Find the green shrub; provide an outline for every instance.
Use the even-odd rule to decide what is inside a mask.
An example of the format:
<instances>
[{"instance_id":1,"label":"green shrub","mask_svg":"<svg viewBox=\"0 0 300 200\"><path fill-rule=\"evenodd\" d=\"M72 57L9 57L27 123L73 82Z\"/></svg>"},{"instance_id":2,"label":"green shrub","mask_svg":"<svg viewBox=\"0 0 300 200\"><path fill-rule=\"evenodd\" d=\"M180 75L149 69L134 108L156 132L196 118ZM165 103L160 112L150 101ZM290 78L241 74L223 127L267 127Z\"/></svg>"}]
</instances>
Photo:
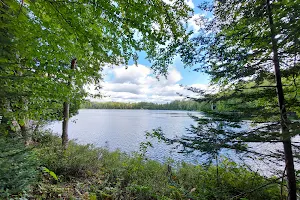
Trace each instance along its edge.
<instances>
[{"instance_id":1,"label":"green shrub","mask_svg":"<svg viewBox=\"0 0 300 200\"><path fill-rule=\"evenodd\" d=\"M42 165L46 167L53 172L59 176L61 175L65 178L80 177L87 177L96 173L100 168L99 164L99 160L100 150L92 145L77 145L74 141L70 141L67 150L63 150L61 146L61 140L56 136L45 134L44 138L40 140L40 145L36 151L37 154L40 159Z\"/></svg>"},{"instance_id":2,"label":"green shrub","mask_svg":"<svg viewBox=\"0 0 300 200\"><path fill-rule=\"evenodd\" d=\"M265 178L256 173L251 172L226 159L218 165L218 169L215 165L207 166L195 165L184 163L177 164L172 162L163 164L156 161L146 159L139 154L128 155L119 151L110 152L106 149L96 148L91 145L80 145L71 140L67 150L63 151L61 147L61 140L56 136L46 134L39 138L39 146L35 151L39 158L41 163L51 171L58 175L58 181L53 185L47 179L36 193L46 198L71 198L75 197L84 199L85 197L101 199L135 199L139 200L156 199L162 200L173 199L191 199L208 200L212 199L225 200L240 195L237 199L245 198L250 200L267 199L280 199L280 188L278 184L273 183L252 192L248 192L274 180ZM285 189L283 194L287 195ZM170 165L175 166L171 169Z\"/></svg>"},{"instance_id":3,"label":"green shrub","mask_svg":"<svg viewBox=\"0 0 300 200\"><path fill-rule=\"evenodd\" d=\"M11 195L16 195L21 193L25 193L30 190L30 185L37 181L37 176L39 172L38 167L39 164L36 156L30 148L26 148L23 141L19 139L15 139L3 136L1 136L0 139L0 198L7 197Z\"/></svg>"},{"instance_id":4,"label":"green shrub","mask_svg":"<svg viewBox=\"0 0 300 200\"><path fill-rule=\"evenodd\" d=\"M217 167L213 165L206 167L199 165L195 165L184 163L179 164L170 172L170 166L151 160L146 160L139 155L129 156L118 151L114 152L107 152L102 152L101 162L103 166L102 174L105 181L96 189L104 191L115 199L129 199L134 196L137 199L201 199L205 200L216 199L229 199L235 196L242 194L238 199L243 197L251 200L270 199L280 199L280 186L276 183L271 182L275 180L265 178L256 173L249 171L226 159ZM272 183L253 192L248 192L267 183ZM285 189L283 194L286 195Z\"/></svg>"},{"instance_id":5,"label":"green shrub","mask_svg":"<svg viewBox=\"0 0 300 200\"><path fill-rule=\"evenodd\" d=\"M257 173L249 171L233 162L231 162L226 159L224 159L218 167L211 165L208 167L204 167L200 165L196 166L190 164L184 163L181 164L176 174L177 176L178 184L190 190L194 188L193 196L198 199L218 199L223 200L230 199L235 196L245 193L245 194L240 196L237 199L244 197L245 198L253 200L270 199L274 200L277 199L281 199L280 194L280 185L272 179L268 179L261 176ZM263 187L252 192L249 192L256 188L263 185L267 185L267 186ZM269 185L266 183L270 183Z\"/></svg>"}]
</instances>

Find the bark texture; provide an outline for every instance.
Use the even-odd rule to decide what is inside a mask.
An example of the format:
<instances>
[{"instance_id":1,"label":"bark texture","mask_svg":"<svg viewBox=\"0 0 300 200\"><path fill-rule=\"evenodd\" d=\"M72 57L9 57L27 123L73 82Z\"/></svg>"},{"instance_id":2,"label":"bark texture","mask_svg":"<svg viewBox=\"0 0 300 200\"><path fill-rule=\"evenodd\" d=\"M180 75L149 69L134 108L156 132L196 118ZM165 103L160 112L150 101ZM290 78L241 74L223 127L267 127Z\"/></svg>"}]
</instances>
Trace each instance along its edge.
<instances>
[{"instance_id":1,"label":"bark texture","mask_svg":"<svg viewBox=\"0 0 300 200\"><path fill-rule=\"evenodd\" d=\"M297 198L296 180L294 164L292 147L291 142L291 138L288 125L289 124L286 111L284 98L284 94L282 84L280 68L280 63L278 55L278 46L276 38L275 40L276 33L275 26L273 20L272 11L270 3L270 0L266 1L267 6L268 16L271 35L272 48L273 56L273 60L275 72L276 86L277 90L278 102L280 110L281 120L281 128L284 150L285 160L287 176L289 193L288 200L296 200Z\"/></svg>"},{"instance_id":2,"label":"bark texture","mask_svg":"<svg viewBox=\"0 0 300 200\"><path fill-rule=\"evenodd\" d=\"M69 102L64 102L63 105L63 116L62 133L62 145L63 149L67 149L68 145L68 140L69 142L68 135L68 130L69 114L70 106ZM73 58L71 62L71 69L74 70L75 70L76 66L76 58ZM72 77L70 75L70 79L67 84L69 85L67 86L71 86Z\"/></svg>"},{"instance_id":3,"label":"bark texture","mask_svg":"<svg viewBox=\"0 0 300 200\"><path fill-rule=\"evenodd\" d=\"M62 133L62 145L63 149L67 149L68 145L68 130L69 114L69 104L68 102L64 102L63 107L63 116Z\"/></svg>"}]
</instances>

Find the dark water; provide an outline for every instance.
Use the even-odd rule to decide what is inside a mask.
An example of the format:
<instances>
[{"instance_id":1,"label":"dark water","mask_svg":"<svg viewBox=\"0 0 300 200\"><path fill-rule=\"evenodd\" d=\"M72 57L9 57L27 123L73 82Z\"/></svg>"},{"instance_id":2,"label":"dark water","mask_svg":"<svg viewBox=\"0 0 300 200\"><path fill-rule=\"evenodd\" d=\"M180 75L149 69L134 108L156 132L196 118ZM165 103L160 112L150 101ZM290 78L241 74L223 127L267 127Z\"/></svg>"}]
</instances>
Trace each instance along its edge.
<instances>
[{"instance_id":1,"label":"dark water","mask_svg":"<svg viewBox=\"0 0 300 200\"><path fill-rule=\"evenodd\" d=\"M189 116L189 114L198 116L202 116L200 112L177 111L151 110L137 110L87 109L79 110L78 115L70 119L69 130L69 138L78 140L76 141L83 144L91 143L99 147L106 147L112 150L120 149L120 150L128 153L137 152L139 151L141 142L149 141L153 144L153 148L148 148L146 155L150 158L163 162L171 158L176 161L183 161L196 164L197 163L203 163L206 159L195 154L185 155L177 153L179 151L170 146L159 142L155 139L147 140L145 136L145 131L150 131L156 128L161 127L166 136L170 137L181 136L186 133L186 129L195 123ZM275 171L284 167L275 165L270 166L258 159L256 160L248 160L248 162L254 170L262 172L265 174L270 174L272 168L275 173ZM253 148L261 152L282 148L280 143L275 146L273 144L253 144ZM61 122L55 122L46 127L61 135ZM238 162L238 156L232 152L223 151L222 154L237 162ZM245 126L242 128L249 128L249 126Z\"/></svg>"}]
</instances>

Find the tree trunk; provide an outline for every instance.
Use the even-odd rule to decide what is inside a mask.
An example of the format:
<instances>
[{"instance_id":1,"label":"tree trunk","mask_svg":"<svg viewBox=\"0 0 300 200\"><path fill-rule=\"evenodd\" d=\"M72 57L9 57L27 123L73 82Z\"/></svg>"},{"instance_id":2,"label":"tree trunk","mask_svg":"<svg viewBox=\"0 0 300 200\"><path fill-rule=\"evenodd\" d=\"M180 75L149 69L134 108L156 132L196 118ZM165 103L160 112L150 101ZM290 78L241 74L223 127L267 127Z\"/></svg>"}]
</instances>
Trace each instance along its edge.
<instances>
[{"instance_id":1,"label":"tree trunk","mask_svg":"<svg viewBox=\"0 0 300 200\"><path fill-rule=\"evenodd\" d=\"M30 129L29 131L28 124L26 122L25 120L23 125L19 124L21 131L22 136L24 140L24 142L26 146L30 144L31 138Z\"/></svg>"},{"instance_id":2,"label":"tree trunk","mask_svg":"<svg viewBox=\"0 0 300 200\"><path fill-rule=\"evenodd\" d=\"M68 102L64 102L63 107L63 116L62 133L62 145L63 149L67 149L68 143L68 129L69 113L69 104Z\"/></svg>"},{"instance_id":3,"label":"tree trunk","mask_svg":"<svg viewBox=\"0 0 300 200\"><path fill-rule=\"evenodd\" d=\"M278 55L278 50L277 41L275 38L276 35L275 28L273 20L272 12L269 0L266 1L267 7L271 36L273 56L273 60L275 72L276 84L278 100L279 108L280 108L281 122L281 127L284 150L287 176L289 195L288 199L291 200L297 200L296 185L296 181L294 165L292 148L291 141L291 137L289 132L288 121L285 105L284 99L284 95L283 90L281 78L280 65Z\"/></svg>"},{"instance_id":4,"label":"tree trunk","mask_svg":"<svg viewBox=\"0 0 300 200\"><path fill-rule=\"evenodd\" d=\"M69 102L64 102L63 105L63 116L62 133L62 145L63 149L67 149L68 145L68 131L69 113ZM71 62L71 69L74 70L75 70L76 64L77 59L75 57ZM68 86L72 86L71 85L72 76L69 76L69 80L70 79L67 84Z\"/></svg>"}]
</instances>

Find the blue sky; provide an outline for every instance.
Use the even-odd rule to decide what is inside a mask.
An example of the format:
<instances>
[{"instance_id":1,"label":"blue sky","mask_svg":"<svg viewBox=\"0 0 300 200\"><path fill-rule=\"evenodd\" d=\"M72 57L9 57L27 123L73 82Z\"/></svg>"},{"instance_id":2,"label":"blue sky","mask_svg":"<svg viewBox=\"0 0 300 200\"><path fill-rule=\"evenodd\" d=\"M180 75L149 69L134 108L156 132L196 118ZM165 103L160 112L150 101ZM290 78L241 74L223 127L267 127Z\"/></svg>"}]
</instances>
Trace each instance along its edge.
<instances>
[{"instance_id":1,"label":"blue sky","mask_svg":"<svg viewBox=\"0 0 300 200\"><path fill-rule=\"evenodd\" d=\"M146 54L142 52L139 54L138 67L131 63L126 71L125 66L120 66L112 68L104 68L104 79L103 88L101 92L105 97L101 99L97 99L96 101L107 101L130 102L138 102L143 101L160 103L164 103L183 98L178 95L178 93L186 95L195 95L183 89L180 85L197 87L203 89L207 88L209 81L208 75L202 73L196 72L189 68L184 68L179 56L175 57L173 64L168 67L170 68L167 80L163 77L159 77L159 82L153 75L150 68L151 64L145 58ZM197 6L202 0L194 1L196 0L186 0L189 6L194 9L194 15L187 25L195 32L200 29L195 19L201 14Z\"/></svg>"},{"instance_id":2,"label":"blue sky","mask_svg":"<svg viewBox=\"0 0 300 200\"><path fill-rule=\"evenodd\" d=\"M208 84L209 82L209 78L207 74L202 73L193 71L193 69L191 68L185 68L182 62L181 63L180 57L176 57L172 66L173 66L181 73L182 77L182 78L178 83L182 84L183 85L189 85L198 83L199 84ZM146 58L145 60L146 55L147 54L143 52L139 54L139 59L138 63L147 66L151 66L151 64ZM133 65L133 61L129 64Z\"/></svg>"}]
</instances>

